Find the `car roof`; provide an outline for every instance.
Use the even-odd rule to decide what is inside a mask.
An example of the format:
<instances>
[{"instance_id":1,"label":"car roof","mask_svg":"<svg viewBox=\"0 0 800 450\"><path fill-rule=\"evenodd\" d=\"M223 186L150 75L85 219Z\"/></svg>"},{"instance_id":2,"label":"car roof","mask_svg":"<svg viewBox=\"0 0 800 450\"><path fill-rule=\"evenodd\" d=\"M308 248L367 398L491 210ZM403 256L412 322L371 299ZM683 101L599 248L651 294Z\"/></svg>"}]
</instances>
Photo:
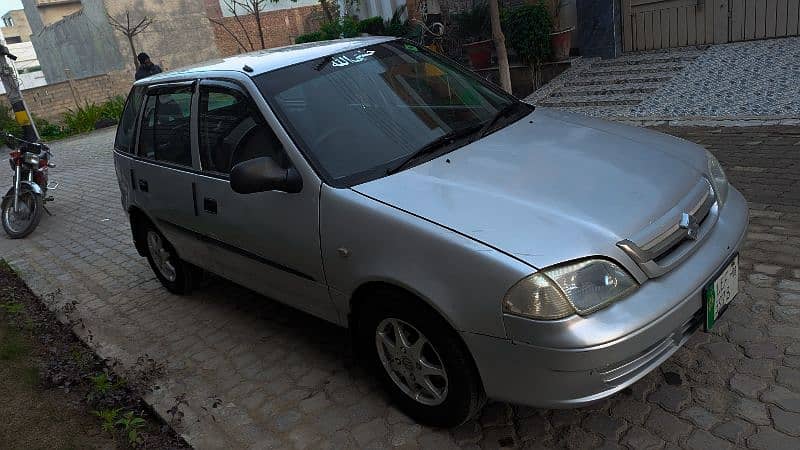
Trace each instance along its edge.
<instances>
[{"instance_id":1,"label":"car roof","mask_svg":"<svg viewBox=\"0 0 800 450\"><path fill-rule=\"evenodd\" d=\"M295 64L338 53L374 44L386 42L399 39L395 37L379 36L352 38L306 43L255 51L223 58L216 59L151 76L136 82L135 85L150 84L209 72L222 71L231 71L244 73L249 76L253 76ZM244 66L249 66L253 71L245 71Z\"/></svg>"}]
</instances>

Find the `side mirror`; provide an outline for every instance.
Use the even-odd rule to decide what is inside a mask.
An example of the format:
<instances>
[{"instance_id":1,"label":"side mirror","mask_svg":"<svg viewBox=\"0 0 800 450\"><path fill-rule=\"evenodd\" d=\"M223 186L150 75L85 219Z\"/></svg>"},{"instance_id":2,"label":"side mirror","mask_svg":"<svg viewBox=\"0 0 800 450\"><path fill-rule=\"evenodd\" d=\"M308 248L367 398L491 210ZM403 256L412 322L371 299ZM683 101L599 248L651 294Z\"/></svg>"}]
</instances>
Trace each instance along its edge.
<instances>
[{"instance_id":1,"label":"side mirror","mask_svg":"<svg viewBox=\"0 0 800 450\"><path fill-rule=\"evenodd\" d=\"M239 163L232 168L230 175L230 184L233 191L242 194L270 191L283 191L289 193L296 193L302 190L302 180L298 172L293 168L285 169L281 167L270 157L260 157Z\"/></svg>"}]
</instances>

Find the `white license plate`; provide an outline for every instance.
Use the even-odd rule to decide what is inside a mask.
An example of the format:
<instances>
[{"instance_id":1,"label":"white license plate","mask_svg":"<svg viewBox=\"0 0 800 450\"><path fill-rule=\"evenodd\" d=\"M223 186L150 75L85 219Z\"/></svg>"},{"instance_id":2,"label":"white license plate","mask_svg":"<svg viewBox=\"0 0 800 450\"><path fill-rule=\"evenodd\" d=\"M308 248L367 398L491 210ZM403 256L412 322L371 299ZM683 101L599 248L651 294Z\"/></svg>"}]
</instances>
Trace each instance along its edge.
<instances>
[{"instance_id":1,"label":"white license plate","mask_svg":"<svg viewBox=\"0 0 800 450\"><path fill-rule=\"evenodd\" d=\"M738 253L717 278L706 286L703 292L704 305L706 312L705 330L710 330L716 321L728 305L738 293L739 289L739 258Z\"/></svg>"}]
</instances>

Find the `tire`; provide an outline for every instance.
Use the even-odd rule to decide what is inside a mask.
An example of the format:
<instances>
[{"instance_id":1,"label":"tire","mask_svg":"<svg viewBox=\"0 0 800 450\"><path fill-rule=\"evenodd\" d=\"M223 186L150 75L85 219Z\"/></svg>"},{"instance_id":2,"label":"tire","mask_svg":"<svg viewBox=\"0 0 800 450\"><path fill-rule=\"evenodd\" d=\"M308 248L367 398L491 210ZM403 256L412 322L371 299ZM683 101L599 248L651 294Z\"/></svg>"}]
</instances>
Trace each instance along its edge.
<instances>
[{"instance_id":1,"label":"tire","mask_svg":"<svg viewBox=\"0 0 800 450\"><path fill-rule=\"evenodd\" d=\"M151 224L147 224L142 233L142 237L145 241L146 257L155 275L167 290L178 295L185 295L191 292L196 274L196 270L193 266L179 258L174 248L158 230Z\"/></svg>"},{"instance_id":2,"label":"tire","mask_svg":"<svg viewBox=\"0 0 800 450\"><path fill-rule=\"evenodd\" d=\"M11 223L11 216L13 213L14 193L12 188L6 195L3 200L0 209L1 222L4 230L11 239L18 239L26 237L36 229L41 220L43 209L43 200L41 196L28 189L22 190L20 197L20 201L25 202L30 209L30 213L28 222L23 228L19 228Z\"/></svg>"},{"instance_id":3,"label":"tire","mask_svg":"<svg viewBox=\"0 0 800 450\"><path fill-rule=\"evenodd\" d=\"M422 424L438 427L453 427L462 424L475 417L485 403L486 398L479 375L469 352L455 331L437 314L413 296L393 289L382 289L374 291L360 311L355 338L359 353L364 359L369 368L379 377L395 402L403 412ZM420 336L428 341L422 347L423 360L428 363L427 385L442 395L438 398L415 380L421 380L422 366L417 364L415 369L416 354L413 349ZM396 345L398 335L391 333L397 327L407 330L403 333L411 346L401 356L393 358L385 339L379 336L379 331ZM417 382L418 399L413 397L409 385ZM443 376L434 373L430 368L443 369Z\"/></svg>"}]
</instances>

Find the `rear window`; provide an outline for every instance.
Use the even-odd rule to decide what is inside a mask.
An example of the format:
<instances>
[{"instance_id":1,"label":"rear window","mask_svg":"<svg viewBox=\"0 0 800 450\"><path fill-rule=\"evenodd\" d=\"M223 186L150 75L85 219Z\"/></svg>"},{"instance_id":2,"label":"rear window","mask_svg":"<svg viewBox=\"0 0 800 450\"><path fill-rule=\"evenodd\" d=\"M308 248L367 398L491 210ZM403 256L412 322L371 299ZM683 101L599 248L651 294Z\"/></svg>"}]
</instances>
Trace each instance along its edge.
<instances>
[{"instance_id":1,"label":"rear window","mask_svg":"<svg viewBox=\"0 0 800 450\"><path fill-rule=\"evenodd\" d=\"M136 86L131 91L128 97L117 131L115 144L115 148L123 152L129 153L133 152L134 144L136 120L144 97L144 86Z\"/></svg>"}]
</instances>

